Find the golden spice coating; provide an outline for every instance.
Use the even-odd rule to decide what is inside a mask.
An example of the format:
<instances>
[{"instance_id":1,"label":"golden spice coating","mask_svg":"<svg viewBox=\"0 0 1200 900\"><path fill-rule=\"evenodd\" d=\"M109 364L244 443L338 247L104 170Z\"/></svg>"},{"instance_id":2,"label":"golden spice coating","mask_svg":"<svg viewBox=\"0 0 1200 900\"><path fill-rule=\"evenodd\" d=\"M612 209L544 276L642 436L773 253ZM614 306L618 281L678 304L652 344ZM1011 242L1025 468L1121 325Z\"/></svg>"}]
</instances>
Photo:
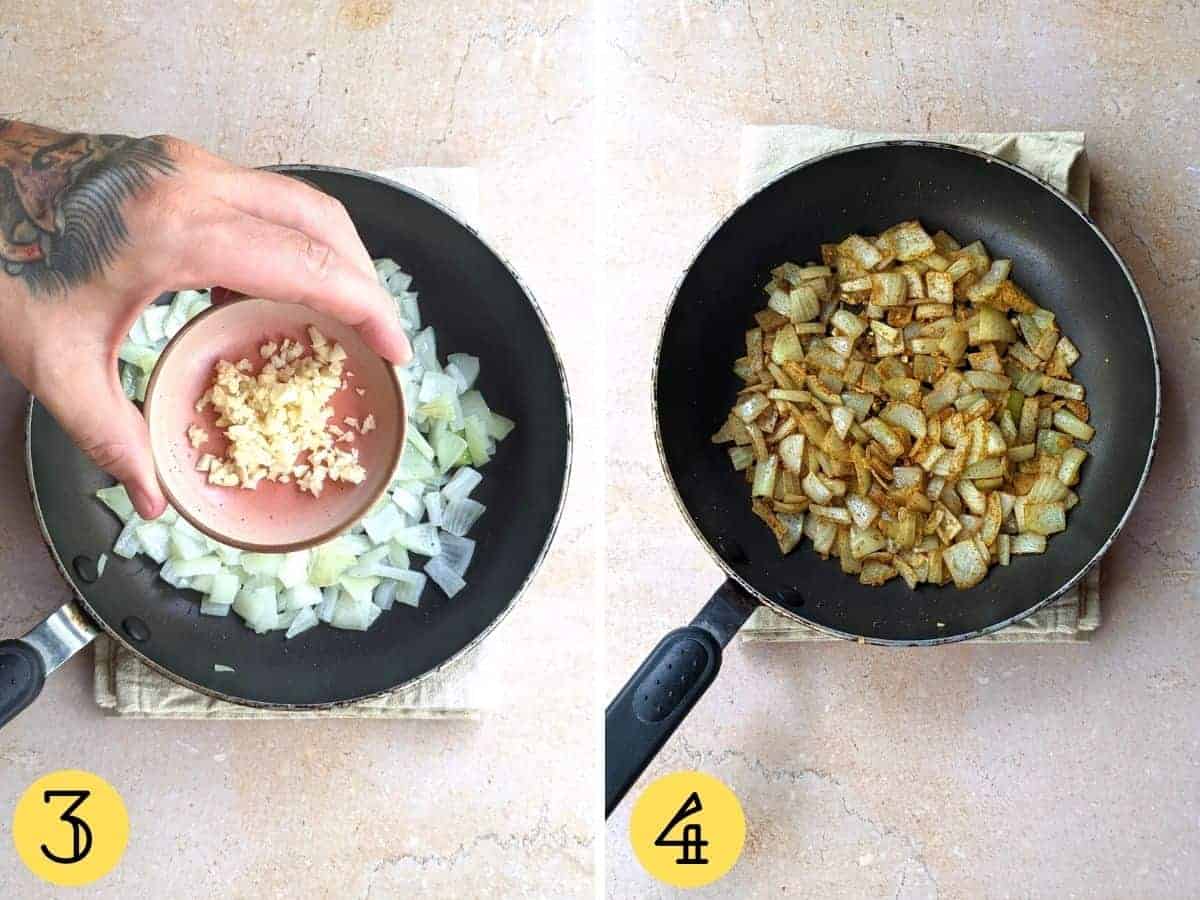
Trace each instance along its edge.
<instances>
[{"instance_id":1,"label":"golden spice coating","mask_svg":"<svg viewBox=\"0 0 1200 900\"><path fill-rule=\"evenodd\" d=\"M1070 367L1080 358L1079 349L1060 332L1054 316L1010 280L1012 261L990 258L981 241L964 246L944 231L930 236L917 220L899 223L876 236L851 235L839 243L821 245L822 264L782 263L763 289L769 299L745 337L746 353L733 366L744 385L713 443L732 443L730 459L751 485L752 510L768 525L786 555L807 535L820 555L839 557L843 570L873 586L899 576L912 588L923 582L970 587L980 582L992 564L1008 565L1013 554L1045 552L1046 537L1065 529L1086 452L1074 444L1094 437L1083 387L1071 379Z\"/></svg>"}]
</instances>

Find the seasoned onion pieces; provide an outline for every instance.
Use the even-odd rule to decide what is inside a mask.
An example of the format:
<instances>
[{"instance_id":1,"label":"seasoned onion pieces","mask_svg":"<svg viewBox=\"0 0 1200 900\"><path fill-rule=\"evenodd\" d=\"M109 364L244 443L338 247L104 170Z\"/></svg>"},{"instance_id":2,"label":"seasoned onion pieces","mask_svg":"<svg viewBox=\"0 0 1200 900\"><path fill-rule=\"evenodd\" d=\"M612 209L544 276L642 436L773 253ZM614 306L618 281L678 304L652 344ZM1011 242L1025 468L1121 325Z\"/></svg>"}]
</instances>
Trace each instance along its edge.
<instances>
[{"instance_id":1,"label":"seasoned onion pieces","mask_svg":"<svg viewBox=\"0 0 1200 900\"><path fill-rule=\"evenodd\" d=\"M970 587L980 583L991 564L1009 565L1014 555L1045 552L1047 537L1064 530L1087 452L1075 445L1095 436L1083 387L1070 378L1081 351L1059 329L1055 317L1010 280L1012 261L991 258L979 240L964 246L944 231L931 235L918 222L909 220L873 237L852 235L837 244L821 245L821 264L782 263L764 288L768 303L746 335L746 354L733 364L744 385L713 443L728 444L731 463L749 482L753 512L771 529L783 554L792 551L806 535L820 555L838 557L843 570L874 586L900 576L913 590L922 582Z\"/></svg>"}]
</instances>

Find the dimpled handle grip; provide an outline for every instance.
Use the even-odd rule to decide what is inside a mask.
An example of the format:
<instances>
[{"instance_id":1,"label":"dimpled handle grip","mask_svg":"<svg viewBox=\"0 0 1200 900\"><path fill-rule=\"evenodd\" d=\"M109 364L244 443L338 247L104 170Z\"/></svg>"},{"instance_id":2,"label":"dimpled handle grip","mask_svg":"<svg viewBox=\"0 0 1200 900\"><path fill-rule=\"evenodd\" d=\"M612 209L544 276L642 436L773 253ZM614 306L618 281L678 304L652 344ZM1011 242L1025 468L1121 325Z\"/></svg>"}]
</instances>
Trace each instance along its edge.
<instances>
[{"instance_id":1,"label":"dimpled handle grip","mask_svg":"<svg viewBox=\"0 0 1200 900\"><path fill-rule=\"evenodd\" d=\"M719 643L707 630L693 625L673 631L662 639L607 708L605 728L606 760L606 816L613 810L716 677L720 667L722 651Z\"/></svg>"},{"instance_id":2,"label":"dimpled handle grip","mask_svg":"<svg viewBox=\"0 0 1200 900\"><path fill-rule=\"evenodd\" d=\"M4 726L38 697L45 681L45 667L40 656L33 647L21 640L0 640L0 727Z\"/></svg>"}]
</instances>

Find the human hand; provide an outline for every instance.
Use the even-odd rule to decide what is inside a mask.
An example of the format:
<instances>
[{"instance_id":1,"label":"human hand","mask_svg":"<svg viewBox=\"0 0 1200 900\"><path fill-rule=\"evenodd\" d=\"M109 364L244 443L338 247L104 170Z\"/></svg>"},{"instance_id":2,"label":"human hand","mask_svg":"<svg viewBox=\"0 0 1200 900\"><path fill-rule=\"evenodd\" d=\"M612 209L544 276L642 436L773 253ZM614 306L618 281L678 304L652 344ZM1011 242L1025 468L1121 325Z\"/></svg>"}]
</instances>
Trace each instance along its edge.
<instances>
[{"instance_id":1,"label":"human hand","mask_svg":"<svg viewBox=\"0 0 1200 900\"><path fill-rule=\"evenodd\" d=\"M219 285L247 295L306 304L354 326L374 350L394 363L406 363L411 351L388 294L378 283L371 260L340 202L299 181L278 174L240 168L179 139L158 136L138 139L114 135L69 134L0 118L0 306L7 320L0 332L0 360L41 401L88 456L124 484L139 515L150 519L162 513L166 503L156 478L145 421L119 385L116 360L120 344L145 305L163 292Z\"/></svg>"}]
</instances>

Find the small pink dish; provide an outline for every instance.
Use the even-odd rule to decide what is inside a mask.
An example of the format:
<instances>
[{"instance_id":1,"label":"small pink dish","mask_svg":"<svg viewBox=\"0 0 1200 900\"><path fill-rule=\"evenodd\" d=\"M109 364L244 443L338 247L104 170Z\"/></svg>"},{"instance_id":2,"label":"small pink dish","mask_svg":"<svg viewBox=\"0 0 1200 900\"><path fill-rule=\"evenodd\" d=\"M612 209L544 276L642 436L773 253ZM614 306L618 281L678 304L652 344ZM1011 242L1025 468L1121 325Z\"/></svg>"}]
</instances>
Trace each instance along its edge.
<instances>
[{"instance_id":1,"label":"small pink dish","mask_svg":"<svg viewBox=\"0 0 1200 900\"><path fill-rule=\"evenodd\" d=\"M352 328L303 306L261 299L240 299L213 306L187 323L166 345L150 378L143 407L159 481L172 507L199 531L227 545L256 552L290 552L323 543L353 526L384 494L397 467L404 444L406 419L403 396L394 368L367 346ZM333 396L334 422L373 415L377 427L354 441L367 478L358 485L327 481L319 497L300 490L295 483L260 482L256 489L210 485L206 474L195 467L204 452L222 455L226 443L210 406L202 414L195 411L195 403L210 385L217 361L249 359L257 372L263 364L259 346L288 337L310 346L306 328L311 324L345 349L348 387ZM192 448L186 433L192 424L204 426L210 437L200 448Z\"/></svg>"}]
</instances>

